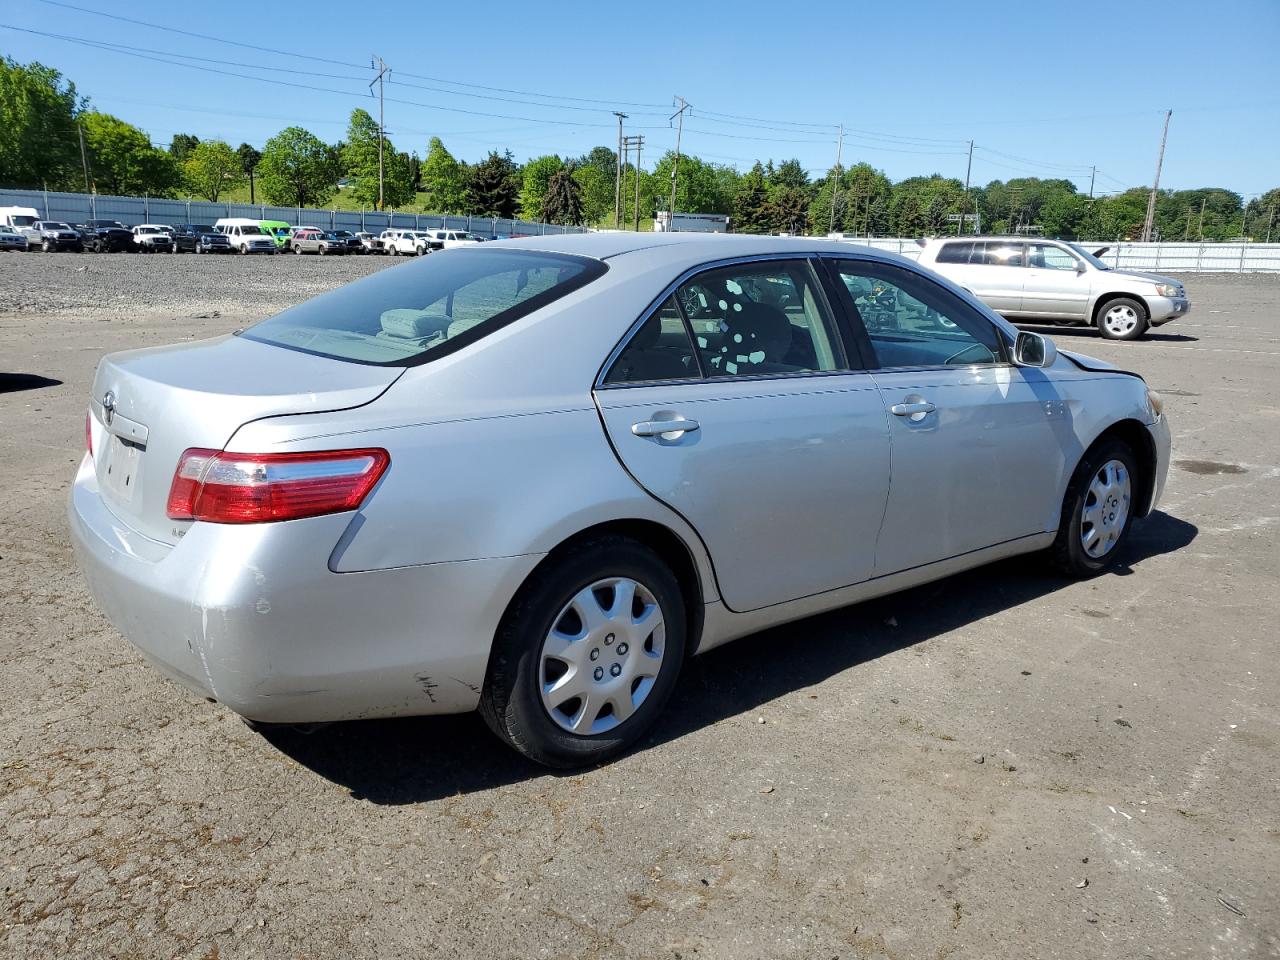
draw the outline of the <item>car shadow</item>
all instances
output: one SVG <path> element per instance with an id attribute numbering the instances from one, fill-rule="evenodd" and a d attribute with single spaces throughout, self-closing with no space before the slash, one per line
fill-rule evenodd
<path id="1" fill-rule="evenodd" d="M 33 374 L 13 373 L 0 372 L 0 394 L 17 392 L 61 385 L 63 381 Z"/>
<path id="2" fill-rule="evenodd" d="M 1024 557 L 1016 557 L 912 589 L 759 632 L 689 661 L 662 720 L 633 750 L 644 750 L 760 707 L 781 695 L 814 685 L 851 668 L 1048 595 L 1073 582 Z M 324 778 L 348 788 L 353 798 L 390 805 L 418 803 L 497 787 L 538 777 L 563 775 L 530 762 L 499 742 L 476 714 L 338 723 L 306 733 L 294 728 L 271 728 L 262 736 L 277 749 Z M 1196 526 L 1158 511 L 1134 527 L 1113 574 L 1129 575 L 1147 559 L 1187 547 L 1198 533 Z"/>
<path id="3" fill-rule="evenodd" d="M 1068 337 L 1074 339 L 1085 339 L 1105 342 L 1098 332 L 1092 327 L 1049 324 L 1037 324 L 1018 322 L 1018 329 L 1026 329 L 1056 338 Z M 1138 341 L 1163 342 L 1198 342 L 1200 338 L 1192 335 L 1159 332 L 1157 328 L 1148 330 Z"/>

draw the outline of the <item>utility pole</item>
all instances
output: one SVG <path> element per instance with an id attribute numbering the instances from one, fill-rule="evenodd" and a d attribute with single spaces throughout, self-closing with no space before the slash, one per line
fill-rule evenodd
<path id="1" fill-rule="evenodd" d="M 1090 184 L 1089 199 L 1093 201 L 1096 175 L 1097 170 L 1096 165 L 1091 167 L 1091 177 Z"/>
<path id="2" fill-rule="evenodd" d="M 633 170 L 635 182 L 635 229 L 639 231 L 639 176 L 640 148 L 643 141 L 643 135 L 627 136 L 623 138 L 623 154 L 629 162 L 632 147 L 636 147 L 636 160 Z M 624 199 L 622 203 L 621 215 L 619 226 L 626 217 Z"/>
<path id="3" fill-rule="evenodd" d="M 635 174 L 634 178 L 635 184 L 635 230 L 639 233 L 640 225 L 640 179 L 641 153 L 644 139 L 643 134 L 635 138 L 636 154 Z"/>
<path id="4" fill-rule="evenodd" d="M 384 209 L 384 157 L 385 125 L 384 108 L 385 104 L 383 82 L 385 75 L 389 74 L 390 69 L 380 57 L 373 55 L 371 64 L 371 68 L 379 71 L 376 77 L 369 85 L 372 96 L 372 87 L 375 82 L 378 86 L 379 110 L 379 182 L 378 205 L 379 212 Z"/>
<path id="5" fill-rule="evenodd" d="M 679 104 L 679 110 L 668 119 L 676 119 L 678 124 L 673 168 L 671 178 L 671 198 L 670 196 L 668 230 L 674 229 L 678 171 L 680 155 L 683 115 L 690 107 L 683 97 L 678 95 L 674 98 Z"/>
<path id="6" fill-rule="evenodd" d="M 1207 198 L 1202 197 L 1202 203 L 1199 216 L 1198 239 L 1202 241 L 1203 239 L 1203 223 L 1205 207 Z"/>
<path id="7" fill-rule="evenodd" d="M 1151 239 L 1155 216 L 1156 203 L 1163 160 L 1167 138 L 1167 133 L 1172 110 L 1168 110 L 1165 117 L 1159 153 L 1153 186 L 1150 194 L 1144 227 L 1142 233 L 1142 241 L 1148 243 Z"/>
<path id="8" fill-rule="evenodd" d="M 1274 204 L 1271 208 L 1268 222 L 1268 226 L 1266 236 L 1266 243 L 1270 243 L 1272 227 L 1275 216 L 1275 208 Z"/>
<path id="9" fill-rule="evenodd" d="M 971 138 L 969 142 L 968 157 L 963 200 L 960 221 L 957 226 L 957 235 L 960 235 L 964 230 L 964 221 L 967 209 L 971 170 L 974 142 Z"/>
<path id="10" fill-rule="evenodd" d="M 614 115 L 618 118 L 618 147 L 616 157 L 615 213 L 615 228 L 621 229 L 622 213 L 622 195 L 621 191 L 622 181 L 622 171 L 624 163 L 623 154 L 623 120 L 627 118 L 627 114 L 615 111 Z"/>
<path id="11" fill-rule="evenodd" d="M 87 156 L 84 139 L 82 126 L 77 122 L 79 137 L 79 141 L 85 185 L 85 193 L 91 193 L 87 160 Z"/>
<path id="12" fill-rule="evenodd" d="M 834 232 L 836 201 L 840 183 L 843 136 L 843 124 L 840 124 L 837 145 L 837 153 L 835 166 L 833 170 L 833 180 L 831 202 L 831 211 L 829 232 Z"/>

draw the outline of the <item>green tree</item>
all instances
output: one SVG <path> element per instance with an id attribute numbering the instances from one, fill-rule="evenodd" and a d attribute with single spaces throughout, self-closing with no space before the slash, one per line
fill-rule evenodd
<path id="1" fill-rule="evenodd" d="M 582 188 L 574 176 L 574 168 L 570 165 L 557 170 L 550 178 L 542 201 L 541 218 L 544 222 L 577 226 L 583 222 L 583 211 Z"/>
<path id="2" fill-rule="evenodd" d="M 580 166 L 575 166 L 572 175 L 580 187 L 583 209 L 583 221 L 595 225 L 612 218 L 614 211 L 616 184 L 612 173 L 606 174 L 596 164 L 585 164 Z"/>
<path id="3" fill-rule="evenodd" d="M 766 208 L 769 203 L 769 193 L 765 170 L 757 160 L 752 168 L 743 178 L 735 199 L 733 217 L 731 224 L 733 231 L 741 233 L 768 233 L 771 226 L 770 216 Z"/>
<path id="4" fill-rule="evenodd" d="M 1280 237 L 1280 187 L 1270 190 L 1250 202 L 1246 208 L 1248 233 L 1242 232 L 1264 242 L 1270 242 L 1273 238 Z"/>
<path id="5" fill-rule="evenodd" d="M 466 201 L 469 214 L 480 216 L 511 218 L 515 217 L 520 187 L 519 171 L 509 151 L 501 155 L 495 151 L 491 151 L 485 160 L 469 168 L 466 183 Z"/>
<path id="6" fill-rule="evenodd" d="M 688 213 L 726 213 L 727 209 L 722 203 L 721 185 L 713 168 L 694 155 L 682 155 L 679 160 L 677 184 L 676 211 Z M 664 211 L 670 204 L 670 185 L 675 162 L 674 152 L 668 152 L 659 161 L 651 174 L 657 208 Z"/>
<path id="7" fill-rule="evenodd" d="M 458 214 L 466 211 L 466 176 L 462 166 L 447 149 L 439 137 L 431 137 L 426 158 L 422 163 L 421 188 L 426 195 L 423 208 L 428 212 L 446 214 Z"/>
<path id="8" fill-rule="evenodd" d="M 963 184 L 958 180 L 934 174 L 928 177 L 909 178 L 893 186 L 889 206 L 891 230 L 899 236 L 937 235 L 945 232 L 949 226 L 953 232 L 955 227 L 947 222 L 947 216 L 959 213 L 963 202 Z"/>
<path id="9" fill-rule="evenodd" d="M 346 141 L 338 149 L 340 167 L 349 180 L 352 198 L 365 206 L 377 208 L 380 197 L 380 151 L 382 172 L 381 185 L 382 207 L 394 209 L 407 205 L 414 197 L 410 159 L 408 155 L 396 152 L 391 141 L 384 137 L 380 144 L 378 124 L 365 109 L 355 108 L 350 115 Z"/>
<path id="10" fill-rule="evenodd" d="M 772 189 L 765 211 L 771 228 L 800 236 L 808 231 L 809 224 L 809 214 L 810 198 L 807 190 L 800 187 L 783 186 Z"/>
<path id="11" fill-rule="evenodd" d="M 120 195 L 145 194 L 157 196 L 175 196 L 182 181 L 181 169 L 167 151 L 153 147 L 148 136 L 141 130 L 109 114 L 90 112 L 81 115 L 80 120 L 95 182 L 99 191 Z"/>
<path id="12" fill-rule="evenodd" d="M 86 107 L 72 83 L 64 80 L 59 72 L 36 62 L 25 65 L 7 57 L 0 59 L 0 185 L 16 187 L 37 187 L 45 184 L 54 189 L 83 187 L 76 117 Z"/>
<path id="13" fill-rule="evenodd" d="M 171 156 L 180 163 L 184 163 L 195 149 L 201 142 L 199 138 L 192 134 L 176 133 L 172 138 L 168 149 Z"/>
<path id="14" fill-rule="evenodd" d="M 1144 188 L 1134 188 L 1098 201 L 1096 205 L 1100 237 L 1106 239 L 1136 240 L 1140 236 L 1145 219 L 1149 190 Z"/>
<path id="15" fill-rule="evenodd" d="M 183 169 L 188 186 L 198 195 L 212 202 L 216 202 L 223 191 L 239 185 L 245 179 L 240 157 L 228 144 L 220 140 L 209 140 L 198 143 L 194 148 L 183 165 Z"/>
<path id="16" fill-rule="evenodd" d="M 558 155 L 546 155 L 531 160 L 523 167 L 520 195 L 520 205 L 521 217 L 527 220 L 537 220 L 541 218 L 544 200 L 552 177 L 564 169 L 564 163 Z"/>
<path id="17" fill-rule="evenodd" d="M 335 194 L 338 171 L 332 152 L 325 144 L 307 130 L 299 127 L 288 127 L 265 143 L 257 171 L 267 202 L 278 205 L 301 206 L 322 205 Z"/>
<path id="18" fill-rule="evenodd" d="M 806 171 L 797 158 L 782 162 L 768 177 L 772 187 L 805 190 L 811 185 Z"/>
<path id="19" fill-rule="evenodd" d="M 250 192 L 250 203 L 256 203 L 255 190 L 255 171 L 261 159 L 261 152 L 243 141 L 236 151 L 242 170 L 249 180 Z"/>

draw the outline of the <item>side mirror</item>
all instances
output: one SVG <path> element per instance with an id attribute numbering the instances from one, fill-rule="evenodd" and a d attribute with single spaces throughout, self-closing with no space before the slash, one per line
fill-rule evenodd
<path id="1" fill-rule="evenodd" d="M 1079 276 L 1086 272 L 1087 268 L 1086 264 L 1082 261 L 1077 261 L 1076 271 Z"/>
<path id="2" fill-rule="evenodd" d="M 1056 359 L 1057 353 L 1055 344 L 1051 339 L 1040 334 L 1020 330 L 1017 336 L 1014 347 L 1014 363 L 1019 366 L 1042 368 L 1052 366 Z"/>

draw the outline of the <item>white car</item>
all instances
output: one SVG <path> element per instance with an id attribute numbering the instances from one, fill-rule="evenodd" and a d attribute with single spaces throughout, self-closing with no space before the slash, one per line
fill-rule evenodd
<path id="1" fill-rule="evenodd" d="M 148 253 L 159 252 L 172 252 L 174 243 L 172 232 L 172 227 L 156 224 L 139 224 L 132 229 L 135 245 L 139 251 Z"/>
<path id="2" fill-rule="evenodd" d="M 448 249 L 465 246 L 471 246 L 479 244 L 480 240 L 465 231 L 449 229 L 432 229 L 434 230 L 418 231 L 428 249 Z"/>
<path id="3" fill-rule="evenodd" d="M 275 254 L 278 248 L 273 236 L 264 232 L 258 221 L 242 218 L 227 218 L 217 220 L 214 225 L 214 229 L 228 237 L 233 248 L 238 252 L 246 255 L 252 253 Z"/>
<path id="4" fill-rule="evenodd" d="M 1095 326 L 1106 339 L 1137 340 L 1150 328 L 1187 315 L 1190 303 L 1180 280 L 1155 274 L 1113 269 L 1079 244 L 1047 239 L 1018 237 L 955 237 L 925 241 L 918 262 L 962 286 L 1008 319 L 1016 322 Z"/>
<path id="5" fill-rule="evenodd" d="M 414 256 L 420 253 L 422 242 L 419 238 L 417 231 L 404 229 L 390 229 L 382 233 L 380 238 L 382 252 L 393 256 L 404 255 Z"/>

